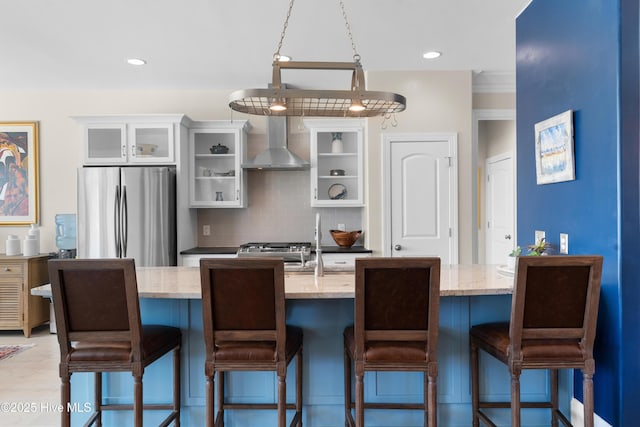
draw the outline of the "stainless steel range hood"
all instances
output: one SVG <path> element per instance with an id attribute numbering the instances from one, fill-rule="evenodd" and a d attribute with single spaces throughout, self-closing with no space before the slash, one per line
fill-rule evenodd
<path id="1" fill-rule="evenodd" d="M 287 149 L 288 127 L 286 116 L 268 116 L 267 128 L 268 146 L 266 150 L 260 153 L 252 159 L 247 162 L 242 164 L 242 168 L 247 169 L 293 170 L 303 170 L 309 168 L 309 163 Z"/>

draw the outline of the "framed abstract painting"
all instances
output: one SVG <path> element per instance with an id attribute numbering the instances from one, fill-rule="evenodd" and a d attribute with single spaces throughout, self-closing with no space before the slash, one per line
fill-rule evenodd
<path id="1" fill-rule="evenodd" d="M 573 110 L 567 111 L 535 124 L 535 143 L 536 169 L 537 185 L 546 184 L 566 181 L 575 180 L 574 148 L 573 125 Z"/>
<path id="2" fill-rule="evenodd" d="M 38 222 L 39 179 L 38 172 L 38 122 L 0 122 L 0 225 L 24 225 Z"/>

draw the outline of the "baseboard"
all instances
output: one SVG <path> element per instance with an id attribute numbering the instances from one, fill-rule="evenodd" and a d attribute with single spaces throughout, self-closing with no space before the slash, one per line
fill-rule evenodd
<path id="1" fill-rule="evenodd" d="M 581 402 L 574 398 L 572 398 L 571 403 L 571 422 L 574 426 L 579 427 L 584 426 L 584 411 L 582 402 Z M 595 413 L 594 422 L 594 426 L 597 427 L 613 427 L 605 421 L 596 414 Z"/>

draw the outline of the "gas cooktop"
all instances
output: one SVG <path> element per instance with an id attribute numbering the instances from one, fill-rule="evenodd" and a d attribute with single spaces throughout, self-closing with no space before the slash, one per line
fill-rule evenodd
<path id="1" fill-rule="evenodd" d="M 238 257 L 249 256 L 255 256 L 260 257 L 264 256 L 277 257 L 282 257 L 285 262 L 299 262 L 303 265 L 309 260 L 311 252 L 311 242 L 250 242 L 240 246 L 237 253 Z"/>

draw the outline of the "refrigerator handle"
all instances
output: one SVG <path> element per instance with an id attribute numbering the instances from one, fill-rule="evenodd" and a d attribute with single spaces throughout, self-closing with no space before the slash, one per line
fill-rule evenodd
<path id="1" fill-rule="evenodd" d="M 127 200 L 126 185 L 122 185 L 122 213 L 121 217 L 122 241 L 122 258 L 127 258 L 128 229 L 128 213 Z"/>
<path id="2" fill-rule="evenodd" d="M 116 253 L 116 257 L 120 258 L 121 252 L 121 247 L 120 243 L 121 239 L 120 232 L 120 187 L 116 186 L 114 206 L 114 236 Z"/>

